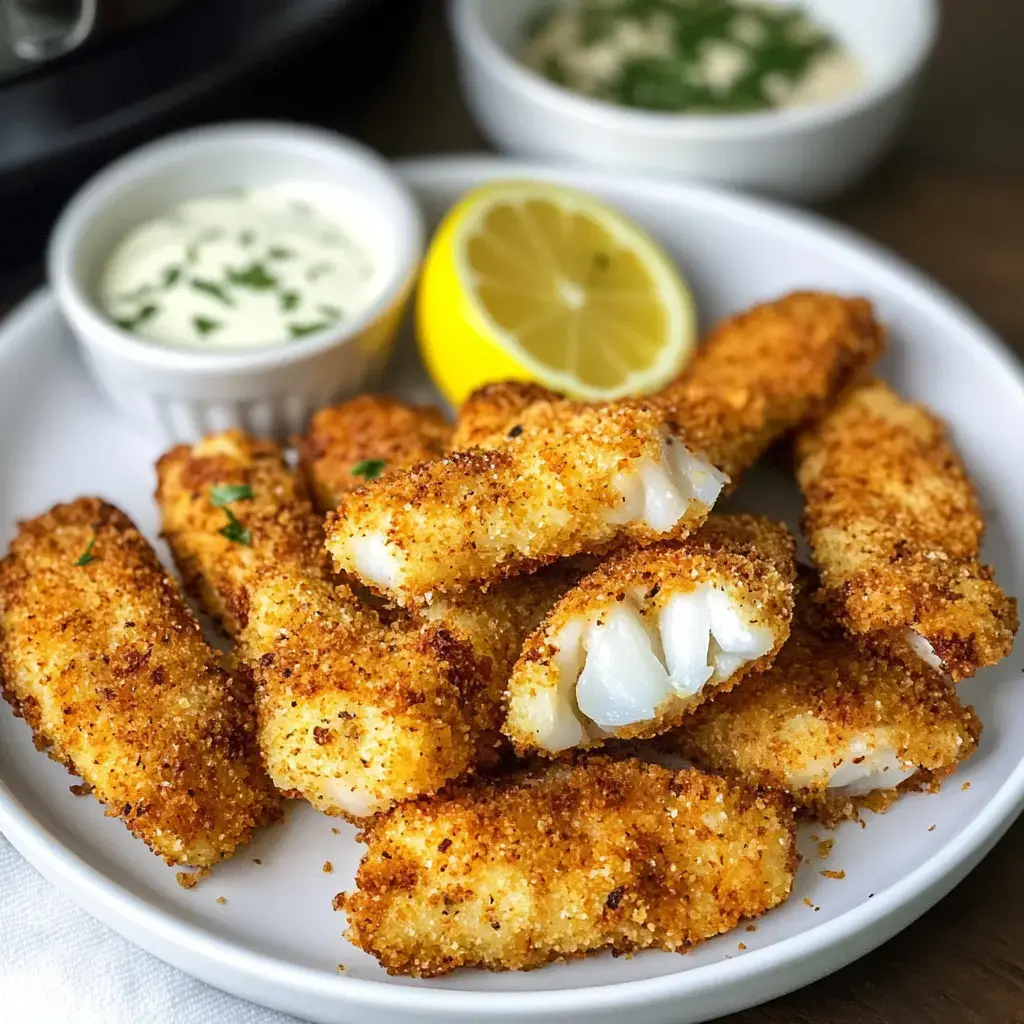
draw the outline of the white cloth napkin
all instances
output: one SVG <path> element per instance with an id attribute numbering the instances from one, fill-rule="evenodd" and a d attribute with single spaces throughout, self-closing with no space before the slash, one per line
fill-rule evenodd
<path id="1" fill-rule="evenodd" d="M 89 916 L 43 879 L 0 835 L 0 1023 L 5 1024 L 295 1024 L 295 1020 L 232 997 L 191 978 L 138 949 Z"/>

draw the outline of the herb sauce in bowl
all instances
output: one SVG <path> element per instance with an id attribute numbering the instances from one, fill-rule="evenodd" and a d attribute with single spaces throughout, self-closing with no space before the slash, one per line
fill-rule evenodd
<path id="1" fill-rule="evenodd" d="M 797 6 L 758 3 L 751 0 L 574 0 L 541 10 L 527 25 L 521 60 L 549 80 L 581 94 L 625 106 L 661 112 L 717 114 L 753 112 L 825 101 L 858 89 L 864 80 L 859 60 Z"/>
<path id="2" fill-rule="evenodd" d="M 143 338 L 176 347 L 276 346 L 339 326 L 373 302 L 381 288 L 380 265 L 367 241 L 371 231 L 354 216 L 344 192 L 329 185 L 304 182 L 286 182 L 266 187 L 240 190 L 192 200 L 134 229 L 117 245 L 101 276 L 98 299 L 106 314 L 121 327 Z"/>

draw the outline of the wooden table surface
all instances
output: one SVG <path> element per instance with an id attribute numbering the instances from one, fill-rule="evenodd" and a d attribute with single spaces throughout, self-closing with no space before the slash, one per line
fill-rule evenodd
<path id="1" fill-rule="evenodd" d="M 895 154 L 853 194 L 821 208 L 823 212 L 880 241 L 925 270 L 970 305 L 1024 357 L 1024 4 L 1019 0 L 946 0 L 942 38 L 909 127 Z M 851 966 L 811 986 L 759 1008 L 727 1017 L 730 1024 L 1001 1024 L 1024 1021 L 1024 822 L 1021 818 L 989 856 L 953 893 L 899 936 Z M 460 99 L 440 0 L 429 0 L 408 58 L 356 126 L 359 135 L 391 157 L 486 149 Z"/>

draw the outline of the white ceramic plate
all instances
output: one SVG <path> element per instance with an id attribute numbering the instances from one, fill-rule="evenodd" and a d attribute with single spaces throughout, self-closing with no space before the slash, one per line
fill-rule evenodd
<path id="1" fill-rule="evenodd" d="M 331 910 L 331 897 L 350 884 L 360 851 L 351 828 L 296 804 L 285 825 L 267 831 L 192 891 L 181 890 L 168 870 L 92 799 L 72 797 L 66 772 L 33 750 L 27 726 L 0 708 L 0 829 L 36 868 L 89 911 L 155 955 L 237 995 L 319 1022 L 585 1021 L 692 1022 L 767 1000 L 840 967 L 896 933 L 962 879 L 1001 835 L 1024 804 L 1024 692 L 1019 689 L 1021 658 L 1019 654 L 962 687 L 986 726 L 979 752 L 938 794 L 907 796 L 887 815 L 840 827 L 829 863 L 812 858 L 800 870 L 792 900 L 763 919 L 752 934 L 739 930 L 683 956 L 651 952 L 628 959 L 603 956 L 515 975 L 464 971 L 430 982 L 391 978 L 342 939 L 343 919 Z M 892 329 L 892 350 L 883 370 L 899 387 L 947 416 L 979 486 L 990 524 L 986 553 L 1007 589 L 1024 595 L 1024 479 L 1017 463 L 1016 442 L 1024 433 L 1024 389 L 1019 368 L 984 327 L 959 305 L 906 266 L 864 242 L 805 214 L 702 188 L 573 170 L 555 171 L 494 160 L 457 159 L 411 163 L 402 170 L 433 218 L 468 188 L 490 177 L 551 177 L 597 193 L 645 223 L 674 253 L 693 284 L 706 321 L 792 288 L 815 287 L 866 294 Z M 16 520 L 83 493 L 101 494 L 122 506 L 151 538 L 156 534 L 153 463 L 158 450 L 128 432 L 96 394 L 46 293 L 27 301 L 0 329 L 0 545 L 6 544 Z M 797 522 L 798 497 L 782 472 L 769 466 L 745 483 L 737 500 Z M 423 398 L 424 384 L 409 350 L 399 356 L 395 387 Z M 845 880 L 830 880 L 818 874 L 822 868 L 845 869 Z"/>

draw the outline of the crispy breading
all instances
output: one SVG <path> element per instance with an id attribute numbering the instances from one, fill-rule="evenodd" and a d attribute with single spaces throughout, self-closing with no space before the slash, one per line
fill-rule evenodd
<path id="1" fill-rule="evenodd" d="M 385 628 L 371 609 L 360 606 L 350 593 L 321 579 L 267 570 L 251 586 L 251 615 L 238 637 L 238 654 L 256 682 L 261 747 L 272 778 L 283 791 L 303 797 L 319 810 L 356 819 L 383 809 L 395 802 L 431 793 L 475 767 L 481 727 L 490 725 L 493 714 L 479 708 L 477 697 L 488 680 L 468 648 L 441 628 L 419 629 L 403 621 Z M 489 753 L 494 747 L 493 730 L 487 737 Z"/>
<path id="2" fill-rule="evenodd" d="M 662 410 L 650 405 L 619 403 L 590 406 L 560 401 L 535 403 L 522 412 L 523 430 L 495 450 L 471 449 L 370 484 L 346 496 L 336 514 L 328 515 L 328 547 L 337 568 L 400 604 L 428 601 L 435 593 L 450 592 L 526 572 L 565 556 L 605 552 L 628 540 L 645 543 L 685 535 L 702 524 L 721 486 L 721 478 L 666 432 Z"/>
<path id="3" fill-rule="evenodd" d="M 260 763 L 250 689 L 224 671 L 178 587 L 160 565 L 153 550 L 124 513 L 98 498 L 80 498 L 22 524 L 9 554 L 0 564 L 0 680 L 5 698 L 33 729 L 37 746 L 81 778 L 105 807 L 169 864 L 207 866 L 231 856 L 258 825 L 280 817 L 279 799 Z"/>
<path id="4" fill-rule="evenodd" d="M 680 378 L 658 396 L 671 410 L 687 446 L 703 453 L 736 484 L 739 478 L 776 440 L 822 412 L 840 391 L 878 359 L 885 346 L 885 333 L 866 300 L 816 292 L 797 292 L 757 306 L 720 324 L 702 345 Z"/>
<path id="5" fill-rule="evenodd" d="M 537 402 L 557 400 L 560 396 L 539 384 L 513 380 L 487 384 L 473 392 L 459 409 L 451 445 L 452 451 L 460 451 L 475 447 L 493 447 L 504 439 L 508 432 L 517 426 L 517 418 L 531 405 Z"/>
<path id="6" fill-rule="evenodd" d="M 334 906 L 348 913 L 348 940 L 375 956 L 390 973 L 430 977 L 467 965 L 497 970 L 527 969 L 605 949 L 626 953 L 647 948 L 683 951 L 783 902 L 789 895 L 797 862 L 793 816 L 788 803 L 776 796 L 762 796 L 691 769 L 675 771 L 638 761 L 597 758 L 576 766 L 559 765 L 449 791 L 430 799 L 402 805 L 370 822 L 360 837 L 368 847 L 356 877 L 358 891 L 337 896 Z"/>
<path id="7" fill-rule="evenodd" d="M 991 568 L 979 562 L 983 522 L 975 490 L 942 422 L 923 406 L 905 401 L 883 382 L 875 381 L 856 389 L 818 423 L 802 432 L 797 442 L 798 479 L 806 500 L 804 528 L 821 576 L 823 596 L 836 619 L 852 634 L 877 650 L 913 664 L 922 658 L 959 680 L 1009 655 L 1018 625 L 1016 602 L 998 587 Z"/>
<path id="8" fill-rule="evenodd" d="M 785 527 L 761 516 L 712 516 L 696 535 L 681 543 L 663 543 L 611 557 L 562 597 L 527 641 L 508 683 L 508 716 L 504 728 L 521 754 L 537 752 L 551 757 L 563 750 L 598 746 L 613 738 L 651 737 L 678 726 L 699 705 L 738 684 L 747 674 L 765 671 L 788 636 L 793 604 L 794 540 Z"/>
<path id="9" fill-rule="evenodd" d="M 162 530 L 188 593 L 230 634 L 237 634 L 246 621 L 252 579 L 263 569 L 292 568 L 298 575 L 329 578 L 331 566 L 323 549 L 323 528 L 314 512 L 302 478 L 285 467 L 280 447 L 274 443 L 253 438 L 238 429 L 207 437 L 193 446 L 181 445 L 164 454 L 157 463 L 158 485 L 156 499 L 162 514 Z M 215 507 L 210 496 L 215 487 L 249 487 L 252 497 L 232 501 L 228 507 L 252 537 L 248 546 L 229 539 L 221 532 L 229 521 L 223 507 Z"/>
<path id="10" fill-rule="evenodd" d="M 379 469 L 380 477 L 438 458 L 449 448 L 453 429 L 438 408 L 426 406 L 409 405 L 389 396 L 361 395 L 351 400 L 319 411 L 312 418 L 305 434 L 295 441 L 304 475 L 315 500 L 323 513 L 336 508 L 344 494 L 361 486 L 367 481 L 365 475 L 354 475 L 353 469 L 367 461 L 384 463 Z"/>
<path id="11" fill-rule="evenodd" d="M 475 660 L 478 689 L 470 700 L 475 712 L 475 731 L 478 737 L 477 771 L 506 766 L 513 758 L 511 745 L 501 731 L 505 716 L 505 693 L 509 678 L 527 639 L 554 604 L 596 564 L 595 560 L 581 558 L 562 560 L 535 573 L 500 581 L 485 591 L 469 590 L 436 599 L 430 604 L 416 606 L 411 612 L 418 621 L 440 627 L 472 651 Z"/>
<path id="12" fill-rule="evenodd" d="M 695 763 L 753 786 L 790 793 L 798 804 L 827 825 L 856 815 L 860 807 L 882 812 L 903 792 L 932 788 L 975 750 L 982 726 L 970 707 L 960 705 L 953 686 L 928 667 L 911 667 L 865 652 L 836 626 L 810 596 L 816 582 L 807 575 L 800 581 L 791 634 L 771 668 L 701 707 L 681 728 L 661 739 L 662 747 L 692 759 Z"/>
<path id="13" fill-rule="evenodd" d="M 306 799 L 325 812 L 358 817 L 437 788 L 473 768 L 480 728 L 491 725 L 491 712 L 479 710 L 475 699 L 486 676 L 468 645 L 439 626 L 420 627 L 404 619 L 388 627 L 345 586 L 332 580 L 324 565 L 322 546 L 312 541 L 320 529 L 319 517 L 278 447 L 232 431 L 174 451 L 160 460 L 158 498 L 164 519 L 164 529 L 184 575 L 193 580 L 202 599 L 237 636 L 236 657 L 255 682 L 263 757 L 273 780 L 283 790 Z M 250 533 L 248 546 L 221 536 L 225 511 L 210 504 L 211 487 L 224 484 L 249 485 L 253 496 L 230 505 Z"/>

